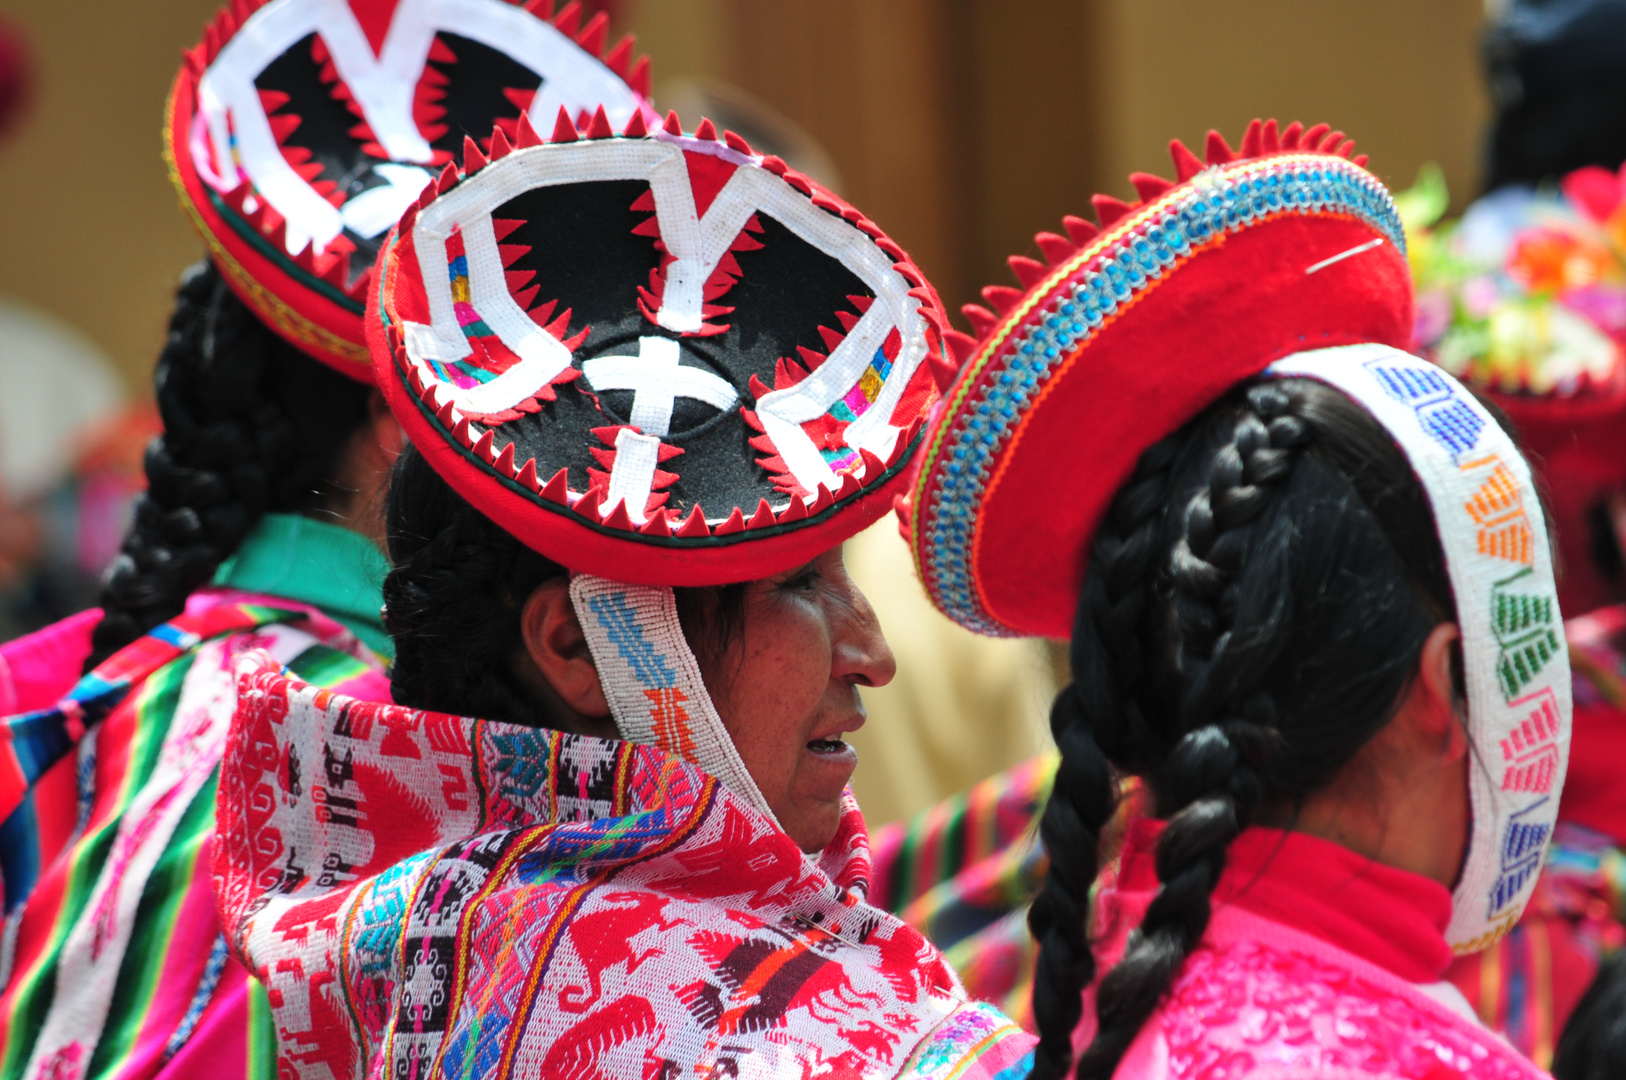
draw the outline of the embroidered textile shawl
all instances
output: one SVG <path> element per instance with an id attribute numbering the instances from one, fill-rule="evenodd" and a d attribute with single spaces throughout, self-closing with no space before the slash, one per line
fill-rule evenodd
<path id="1" fill-rule="evenodd" d="M 919 1075 L 960 1075 L 952 1060 L 909 1059 L 951 1013 L 976 1022 L 984 1044 L 1016 1030 L 961 1011 L 965 993 L 937 950 L 917 932 L 865 902 L 871 864 L 864 825 L 850 794 L 837 837 L 817 860 L 695 767 L 649 747 L 356 701 L 291 680 L 264 656 L 239 667 L 239 704 L 222 772 L 214 871 L 223 924 L 234 949 L 269 988 L 284 1077 L 442 1077 L 897 1076 L 906 1064 Z"/>

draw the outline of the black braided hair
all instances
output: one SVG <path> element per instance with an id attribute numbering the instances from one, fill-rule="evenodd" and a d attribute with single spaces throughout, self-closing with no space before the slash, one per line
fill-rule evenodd
<path id="1" fill-rule="evenodd" d="M 94 633 L 86 671 L 151 628 L 180 613 L 190 592 L 207 582 L 266 512 L 309 512 L 340 496 L 332 479 L 341 452 L 367 417 L 369 388 L 330 369 L 277 336 L 232 293 L 213 264 L 205 260 L 189 268 L 183 276 L 155 375 L 155 393 L 164 431 L 147 447 L 144 464 L 148 487 L 134 504 L 134 521 L 109 572 L 100 602 L 105 614 Z"/>
<path id="2" fill-rule="evenodd" d="M 386 512 L 391 570 L 384 583 L 386 625 L 397 649 L 391 673 L 393 700 L 405 706 L 538 727 L 561 726 L 516 674 L 515 660 L 523 648 L 521 618 L 524 601 L 546 580 L 567 575 L 568 570 L 531 549 L 475 509 L 435 472 L 420 452 L 409 445 L 392 470 Z M 702 660 L 720 653 L 743 629 L 743 585 L 717 588 L 675 590 L 680 619 L 690 642 Z"/>
<path id="3" fill-rule="evenodd" d="M 1427 500 L 1401 451 L 1365 410 L 1335 390 L 1310 380 L 1269 380 L 1242 386 L 1146 452 L 1112 503 L 1094 539 L 1070 651 L 1075 681 L 1059 694 L 1050 717 L 1062 764 L 1039 828 L 1051 865 L 1029 918 L 1040 947 L 1033 1003 L 1040 1039 L 1031 1076 L 1047 1080 L 1068 1075 L 1083 991 L 1097 975 L 1085 924 L 1101 834 L 1113 812 L 1118 776 L 1144 777 L 1165 826 L 1154 857 L 1160 887 L 1119 963 L 1102 977 L 1097 993 L 1097 1033 L 1076 1064 L 1079 1078 L 1109 1077 L 1208 925 L 1211 892 L 1223 870 L 1228 846 L 1265 804 L 1287 807 L 1320 788 L 1391 718 L 1432 627 L 1454 617 L 1454 604 Z"/>
<path id="4" fill-rule="evenodd" d="M 457 495 L 411 445 L 399 456 L 392 472 L 386 506 L 388 546 L 392 567 L 384 582 L 386 625 L 397 649 L 391 672 L 393 700 L 406 706 L 506 722 L 551 727 L 517 677 L 512 661 L 521 644 L 521 613 L 526 598 L 546 580 L 566 575 L 565 569 L 516 540 Z"/>
<path id="5" fill-rule="evenodd" d="M 1617 955 L 1604 961 L 1597 975 L 1567 1021 L 1558 1041 L 1551 1069 L 1554 1080 L 1612 1080 L 1626 1074 L 1626 956 Z"/>

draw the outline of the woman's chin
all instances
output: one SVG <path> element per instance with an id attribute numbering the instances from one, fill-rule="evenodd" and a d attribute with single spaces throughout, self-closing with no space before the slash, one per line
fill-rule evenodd
<path id="1" fill-rule="evenodd" d="M 840 801 L 827 803 L 803 804 L 798 806 L 794 821 L 787 820 L 781 822 L 782 827 L 803 852 L 810 855 L 818 855 L 830 844 L 839 829 L 841 813 Z"/>
<path id="2" fill-rule="evenodd" d="M 790 805 L 779 812 L 781 824 L 805 853 L 816 854 L 824 849 L 834 837 L 840 824 L 842 795 L 857 765 L 857 751 L 848 744 L 840 743 L 838 749 L 804 749 L 791 789 Z"/>

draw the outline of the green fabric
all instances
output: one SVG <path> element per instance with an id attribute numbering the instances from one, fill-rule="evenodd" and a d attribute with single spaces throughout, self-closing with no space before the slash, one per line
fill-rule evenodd
<path id="1" fill-rule="evenodd" d="M 394 658 L 393 644 L 380 619 L 383 580 L 389 569 L 385 556 L 366 538 L 346 528 L 293 514 L 266 514 L 232 556 L 220 565 L 214 577 L 215 584 L 302 602 L 314 606 L 356 634 L 359 639 L 387 660 Z"/>
<path id="2" fill-rule="evenodd" d="M 213 836 L 218 768 L 193 798 L 145 884 L 133 922 L 134 926 L 116 981 L 105 1025 L 84 1077 L 113 1076 L 130 1060 L 146 1023 L 170 942 L 178 930 L 178 919 L 205 843 Z"/>

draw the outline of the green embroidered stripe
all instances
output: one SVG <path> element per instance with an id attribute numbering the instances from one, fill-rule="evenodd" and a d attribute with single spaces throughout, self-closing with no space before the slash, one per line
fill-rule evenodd
<path id="1" fill-rule="evenodd" d="M 288 668 L 293 674 L 311 685 L 330 687 L 367 674 L 372 669 L 366 664 L 347 654 L 323 645 L 312 645 L 288 663 Z"/>
<path id="2" fill-rule="evenodd" d="M 128 751 L 128 767 L 120 789 L 116 809 L 99 829 L 76 844 L 70 857 L 62 901 L 47 945 L 29 971 L 14 973 L 19 986 L 6 1034 L 4 1058 L 0 1063 L 0 1080 L 16 1080 L 26 1067 L 55 996 L 58 963 L 66 938 L 78 921 L 99 878 L 123 816 L 132 798 L 152 772 L 171 722 L 182 685 L 195 656 L 189 652 L 152 674 L 131 699 L 137 716 Z"/>
<path id="3" fill-rule="evenodd" d="M 277 1073 L 277 1061 L 274 1029 L 266 991 L 263 985 L 256 979 L 249 979 L 246 986 L 248 1011 L 247 1056 L 246 1080 L 275 1080 Z"/>
<path id="4" fill-rule="evenodd" d="M 185 679 L 195 659 L 195 653 L 188 652 L 157 671 L 144 682 L 135 695 L 136 722 L 131 738 L 130 751 L 118 798 L 118 816 L 122 817 L 137 794 L 148 782 L 160 758 L 165 740 L 177 710 Z"/>
<path id="5" fill-rule="evenodd" d="M 214 811 L 218 770 L 204 784 L 177 823 L 171 839 L 148 877 L 135 913 L 130 939 L 118 973 L 106 1023 L 84 1077 L 94 1078 L 113 1074 L 120 1068 L 148 1022 L 154 997 L 176 929 L 177 918 L 199 872 L 207 876 L 210 868 L 199 865 L 199 854 L 214 825 Z"/>

